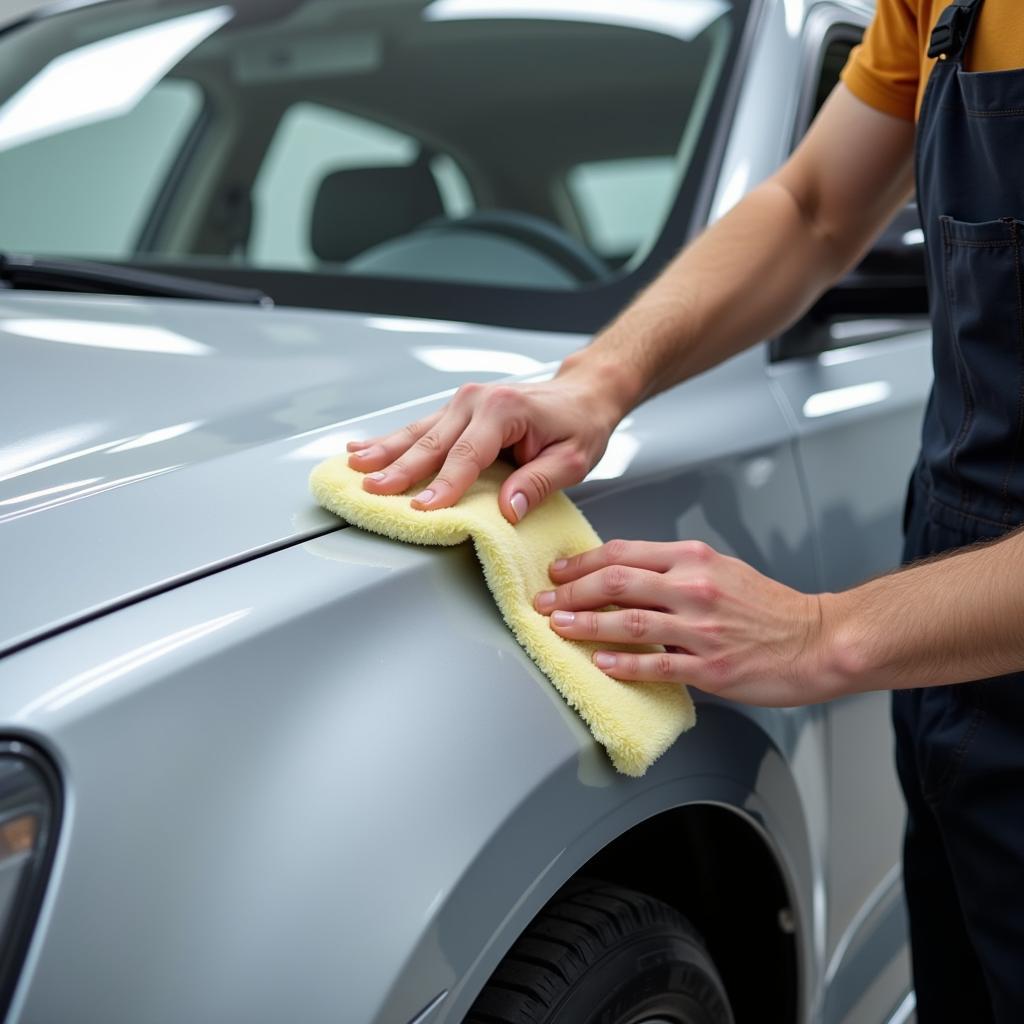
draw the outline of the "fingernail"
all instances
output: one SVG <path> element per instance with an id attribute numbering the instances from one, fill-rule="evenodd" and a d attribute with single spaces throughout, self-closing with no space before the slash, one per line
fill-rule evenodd
<path id="1" fill-rule="evenodd" d="M 383 454 L 383 448 L 379 445 L 373 445 L 362 450 L 353 452 L 352 455 L 357 458 L 371 458 Z"/>
<path id="2" fill-rule="evenodd" d="M 415 496 L 412 500 L 421 504 L 426 504 L 433 500 L 435 496 L 433 489 L 426 489 Z"/>
<path id="3" fill-rule="evenodd" d="M 552 622 L 559 626 L 571 626 L 575 619 L 575 614 L 571 612 L 559 610 L 552 613 L 551 618 Z"/>
<path id="4" fill-rule="evenodd" d="M 560 558 L 552 563 L 551 568 L 554 571 L 561 571 L 568 567 L 568 559 Z"/>
<path id="5" fill-rule="evenodd" d="M 539 594 L 536 599 L 538 607 L 543 608 L 549 608 L 555 604 L 555 591 L 547 591 Z"/>
<path id="6" fill-rule="evenodd" d="M 380 481 L 386 478 L 387 473 L 383 471 L 378 471 L 367 475 L 368 479 L 371 479 L 376 481 Z"/>
<path id="7" fill-rule="evenodd" d="M 524 493 L 520 492 L 516 492 L 511 496 L 510 503 L 515 514 L 517 522 L 523 519 L 528 510 L 528 500 Z"/>
<path id="8" fill-rule="evenodd" d="M 349 452 L 356 452 L 365 449 L 369 446 L 369 442 L 363 441 L 349 441 L 346 447 Z"/>
<path id="9" fill-rule="evenodd" d="M 605 669 L 611 668 L 616 665 L 617 659 L 616 655 L 608 652 L 601 651 L 594 654 L 594 661 L 598 668 Z"/>

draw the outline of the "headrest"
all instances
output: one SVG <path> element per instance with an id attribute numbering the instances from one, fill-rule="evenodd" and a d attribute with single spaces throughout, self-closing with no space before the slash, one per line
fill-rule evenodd
<path id="1" fill-rule="evenodd" d="M 421 160 L 405 166 L 362 167 L 337 170 L 323 178 L 315 201 L 311 231 L 311 248 L 319 260 L 331 262 L 343 262 L 375 245 L 407 233 L 423 222 L 444 212 L 440 194 L 427 162 Z"/>

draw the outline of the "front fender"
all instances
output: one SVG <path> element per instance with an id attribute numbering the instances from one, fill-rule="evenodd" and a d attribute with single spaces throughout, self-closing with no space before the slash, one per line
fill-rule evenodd
<path id="1" fill-rule="evenodd" d="M 403 1023 L 434 1002 L 430 1021 L 458 1022 L 504 952 L 543 903 L 594 853 L 643 819 L 688 802 L 717 802 L 733 808 L 763 828 L 788 878 L 807 956 L 815 956 L 813 895 L 820 865 L 792 762 L 813 755 L 820 731 L 814 712 L 745 712 L 713 702 L 699 706 L 699 723 L 641 781 L 618 776 L 582 724 L 514 641 L 497 614 L 470 549 L 415 549 L 344 529 L 151 598 L 26 649 L 0 663 L 0 726 L 48 747 L 63 773 L 69 803 L 53 876 L 10 1020 L 277 1021 L 301 1006 L 304 1021 Z"/>
<path id="2" fill-rule="evenodd" d="M 418 978 L 431 977 L 438 992 L 448 992 L 424 1020 L 434 1024 L 455 1024 L 461 1020 L 503 956 L 547 901 L 594 855 L 645 820 L 686 805 L 713 804 L 733 810 L 757 830 L 771 849 L 787 887 L 798 926 L 799 956 L 805 966 L 821 960 L 815 946 L 815 889 L 811 881 L 820 874 L 806 824 L 803 804 L 785 755 L 749 717 L 721 705 L 703 702 L 698 709 L 699 727 L 687 735 L 640 781 L 612 774 L 602 753 L 591 740 L 559 762 L 541 779 L 497 809 L 494 834 L 480 838 L 477 850 L 461 849 L 458 868 L 387 1000 L 379 1022 L 409 1019 L 408 1009 L 425 1005 Z M 810 988 L 801 994 L 805 1005 L 815 997 Z M 804 981 L 809 983 L 815 972 L 802 970 Z"/>

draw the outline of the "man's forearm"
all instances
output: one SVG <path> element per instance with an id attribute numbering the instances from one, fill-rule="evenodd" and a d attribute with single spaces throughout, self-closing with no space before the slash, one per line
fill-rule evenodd
<path id="1" fill-rule="evenodd" d="M 663 272 L 592 344 L 566 361 L 560 373 L 580 376 L 602 404 L 610 403 L 621 415 L 646 398 L 712 366 L 790 324 L 856 259 L 911 191 L 913 176 L 913 124 L 872 110 L 841 85 L 830 96 L 806 137 L 785 165 L 680 253 Z"/>
<path id="2" fill-rule="evenodd" d="M 818 235 L 787 188 L 772 180 L 758 187 L 675 258 L 665 271 L 588 347 L 567 361 L 566 371 L 581 365 L 614 373 L 625 411 L 647 398 L 714 365 L 790 323 L 843 271 L 845 262 L 830 243 Z"/>
<path id="3" fill-rule="evenodd" d="M 990 677 L 1024 669 L 1024 532 L 1019 531 L 1006 538 L 945 555 L 868 582 L 846 592 L 821 596 L 825 659 L 825 686 L 835 690 L 833 695 L 877 689 L 899 689 L 959 682 Z"/>

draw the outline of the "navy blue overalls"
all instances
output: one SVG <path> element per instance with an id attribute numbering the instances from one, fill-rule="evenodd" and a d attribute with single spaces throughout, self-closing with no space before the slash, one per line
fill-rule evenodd
<path id="1" fill-rule="evenodd" d="M 928 54 L 939 57 L 927 85 L 918 124 L 916 164 L 917 195 L 926 237 L 935 378 L 923 426 L 922 451 L 911 483 L 905 520 L 905 562 L 1005 534 L 1024 522 L 1024 70 L 970 73 L 962 60 L 982 5 L 981 0 L 957 0 L 940 15 Z M 898 767 L 908 807 L 903 872 L 909 908 L 919 1024 L 1024 1023 L 1024 673 L 1000 678 L 894 693 L 893 705 Z"/>

